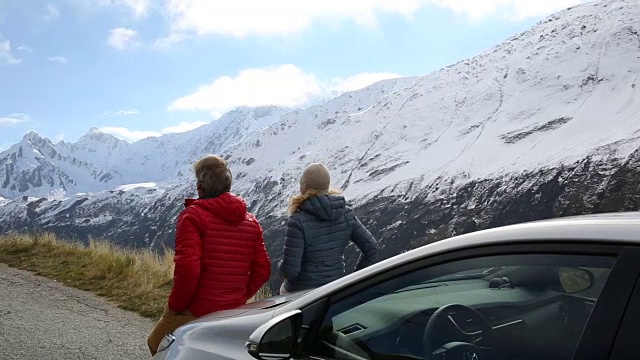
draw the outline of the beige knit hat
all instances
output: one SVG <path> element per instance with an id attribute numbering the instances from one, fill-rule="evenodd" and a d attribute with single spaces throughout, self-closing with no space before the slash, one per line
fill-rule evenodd
<path id="1" fill-rule="evenodd" d="M 300 190 L 302 194 L 305 194 L 308 190 L 312 189 L 317 191 L 324 192 L 328 191 L 330 186 L 330 175 L 329 171 L 326 166 L 321 163 L 312 163 L 305 168 L 301 176 L 300 181 Z"/>

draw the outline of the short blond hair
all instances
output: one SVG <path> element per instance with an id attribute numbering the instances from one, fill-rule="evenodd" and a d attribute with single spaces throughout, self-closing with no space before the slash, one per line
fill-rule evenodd
<path id="1" fill-rule="evenodd" d="M 232 174 L 225 160 L 219 156 L 215 155 L 208 155 L 195 162 L 193 166 L 197 181 L 202 184 L 205 196 L 217 196 L 231 190 L 232 180 Z"/>

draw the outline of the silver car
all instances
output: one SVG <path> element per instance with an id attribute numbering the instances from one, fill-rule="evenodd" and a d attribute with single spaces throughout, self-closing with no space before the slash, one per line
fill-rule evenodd
<path id="1" fill-rule="evenodd" d="M 472 233 L 437 242 L 383 261 L 312 291 L 275 297 L 231 310 L 214 313 L 187 324 L 165 338 L 155 359 L 247 359 L 434 360 L 491 360 L 496 359 L 533 360 L 640 359 L 640 343 L 635 343 L 640 335 L 640 213 L 617 213 L 565 218 L 521 224 Z"/>

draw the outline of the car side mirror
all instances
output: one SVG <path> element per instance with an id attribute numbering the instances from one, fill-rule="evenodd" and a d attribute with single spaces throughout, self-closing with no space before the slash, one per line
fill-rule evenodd
<path id="1" fill-rule="evenodd" d="M 588 289 L 592 287 L 595 281 L 594 275 L 589 271 L 581 268 L 571 267 L 562 267 L 557 270 L 562 288 L 566 293 L 571 294 L 577 293 Z"/>
<path id="2" fill-rule="evenodd" d="M 281 359 L 283 360 L 290 359 L 293 354 L 295 345 L 297 344 L 302 324 L 302 314 L 300 310 L 296 310 L 278 316 L 272 319 L 254 331 L 245 346 L 250 355 L 259 360 L 274 360 Z"/>

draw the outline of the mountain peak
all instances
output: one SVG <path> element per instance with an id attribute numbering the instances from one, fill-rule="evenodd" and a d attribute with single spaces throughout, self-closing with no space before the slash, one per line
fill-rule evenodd
<path id="1" fill-rule="evenodd" d="M 103 133 L 99 128 L 95 127 L 91 127 L 87 132 L 85 135 L 91 135 L 99 133 Z"/>
<path id="2" fill-rule="evenodd" d="M 39 141 L 43 140 L 43 138 L 40 134 L 33 130 L 28 131 L 23 137 L 22 141 L 26 141 L 30 142 L 35 141 Z"/>
<path id="3" fill-rule="evenodd" d="M 76 145 L 84 145 L 84 146 L 95 143 L 106 144 L 112 147 L 120 146 L 128 144 L 126 141 L 119 139 L 112 135 L 103 131 L 96 127 L 91 127 L 88 132 L 79 139 Z"/>
<path id="4" fill-rule="evenodd" d="M 24 135 L 22 139 L 17 145 L 21 146 L 25 146 L 27 148 L 35 148 L 37 149 L 43 147 L 49 146 L 50 148 L 54 144 L 48 139 L 42 136 L 34 130 L 31 130 Z"/>
<path id="5" fill-rule="evenodd" d="M 255 119 L 259 119 L 274 115 L 280 115 L 291 110 L 292 109 L 279 106 L 260 106 L 252 109 L 252 114 Z"/>
<path id="6" fill-rule="evenodd" d="M 281 115 L 287 112 L 294 110 L 296 108 L 291 108 L 282 106 L 274 105 L 264 105 L 260 106 L 239 106 L 230 111 L 226 113 L 220 118 L 232 116 L 235 117 L 241 116 L 245 117 L 250 116 L 255 119 L 259 119 L 270 116 L 277 115 Z"/>

